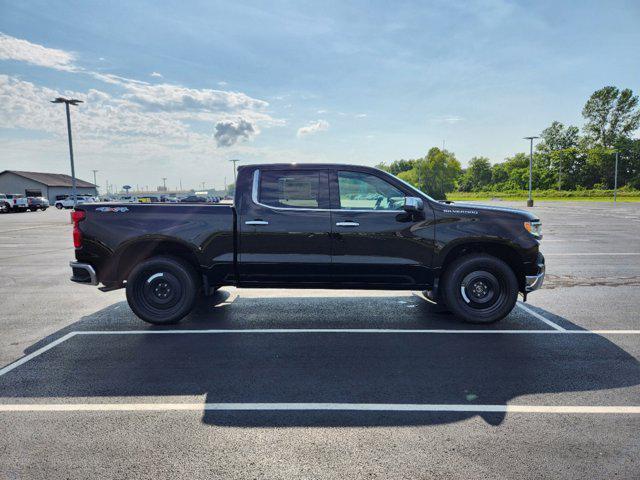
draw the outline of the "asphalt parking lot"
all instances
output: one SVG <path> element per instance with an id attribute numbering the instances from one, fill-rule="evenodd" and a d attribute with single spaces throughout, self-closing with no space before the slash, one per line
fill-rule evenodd
<path id="1" fill-rule="evenodd" d="M 543 223 L 548 276 L 544 287 L 501 322 L 487 327 L 466 324 L 437 311 L 416 292 L 222 289 L 213 297 L 202 300 L 195 312 L 177 326 L 166 328 L 147 326 L 130 312 L 122 290 L 105 293 L 69 282 L 68 262 L 73 256 L 69 210 L 0 215 L 0 416 L 0 478 L 8 478 L 392 478 L 638 478 L 640 462 L 640 203 L 542 203 L 535 207 Z"/>

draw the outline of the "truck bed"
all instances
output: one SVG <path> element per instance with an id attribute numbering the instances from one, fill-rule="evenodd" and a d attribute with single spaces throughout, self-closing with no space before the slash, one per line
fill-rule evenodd
<path id="1" fill-rule="evenodd" d="M 76 210 L 85 212 L 85 217 L 78 225 L 82 235 L 82 247 L 76 251 L 76 258 L 80 261 L 88 261 L 95 266 L 99 281 L 106 285 L 119 284 L 126 275 L 129 265 L 135 264 L 136 257 L 151 250 L 158 254 L 164 250 L 189 252 L 198 268 L 220 270 L 220 275 L 225 275 L 233 269 L 234 253 L 235 208 L 230 205 L 105 203 L 79 204 Z"/>

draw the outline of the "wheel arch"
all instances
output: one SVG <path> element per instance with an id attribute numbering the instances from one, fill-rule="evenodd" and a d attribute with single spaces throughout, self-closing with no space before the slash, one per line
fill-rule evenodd
<path id="1" fill-rule="evenodd" d="M 198 273 L 200 269 L 200 264 L 198 252 L 190 245 L 185 242 L 181 242 L 175 239 L 161 238 L 143 238 L 128 243 L 120 248 L 115 257 L 115 270 L 118 281 L 121 282 L 127 279 L 132 269 L 138 264 L 143 261 L 153 257 L 164 255 L 183 260 L 190 264 Z"/>

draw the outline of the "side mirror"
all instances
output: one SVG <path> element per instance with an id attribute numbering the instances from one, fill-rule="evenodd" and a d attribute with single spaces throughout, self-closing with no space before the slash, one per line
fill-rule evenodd
<path id="1" fill-rule="evenodd" d="M 419 198 L 415 197 L 405 197 L 403 209 L 407 212 L 413 213 L 422 211 L 424 208 L 423 200 Z"/>

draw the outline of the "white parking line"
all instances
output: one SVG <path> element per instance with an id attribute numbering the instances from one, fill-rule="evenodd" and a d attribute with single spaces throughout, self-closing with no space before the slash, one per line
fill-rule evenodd
<path id="1" fill-rule="evenodd" d="M 602 252 L 589 252 L 587 253 L 545 253 L 544 255 L 545 257 L 558 256 L 640 256 L 640 252 L 627 252 L 629 253 L 621 252 L 612 252 L 606 253 Z"/>
<path id="2" fill-rule="evenodd" d="M 21 365 L 38 356 L 74 336 L 78 333 L 76 332 L 72 332 L 65 335 L 37 350 L 8 365 L 0 370 L 0 377 L 7 373 Z"/>
<path id="3" fill-rule="evenodd" d="M 368 403 L 108 403 L 84 403 L 82 404 L 6 404 L 0 405 L 0 412 L 74 412 L 97 411 L 105 412 L 112 411 L 366 411 L 401 412 L 461 412 L 484 413 L 532 413 L 567 414 L 640 414 L 640 406 L 588 406 L 556 405 L 485 405 L 463 404 L 390 404 Z"/>
<path id="4" fill-rule="evenodd" d="M 565 331 L 564 328 L 549 320 L 540 314 L 534 311 L 520 302 L 515 303 L 519 308 L 528 313 L 539 320 L 550 326 L 556 330 L 561 331 Z"/>

